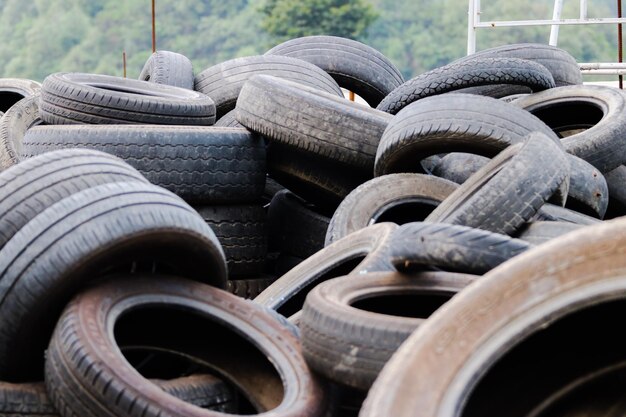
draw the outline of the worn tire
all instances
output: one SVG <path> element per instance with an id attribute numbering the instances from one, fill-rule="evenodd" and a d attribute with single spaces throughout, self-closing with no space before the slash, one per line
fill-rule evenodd
<path id="1" fill-rule="evenodd" d="M 325 235 L 325 246 L 363 228 L 375 223 L 388 221 L 398 224 L 424 220 L 428 214 L 457 188 L 456 184 L 440 178 L 419 174 L 405 173 L 407 174 L 391 174 L 375 178 L 363 184 L 351 192 L 342 202 L 333 215 Z"/>
<path id="2" fill-rule="evenodd" d="M 414 416 L 417 408 L 424 417 L 461 414 L 486 416 L 497 415 L 531 415 L 530 409 L 520 406 L 530 397 L 531 407 L 561 389 L 578 376 L 576 372 L 603 369 L 603 360 L 623 360 L 623 338 L 611 330 L 620 326 L 619 314 L 624 309 L 604 310 L 624 298 L 626 267 L 624 252 L 626 245 L 626 220 L 620 219 L 579 230 L 529 251 L 493 270 L 470 286 L 430 317 L 428 321 L 409 337 L 383 369 L 369 393 L 360 417 L 388 416 L 401 417 Z M 480 383 L 489 377 L 488 372 L 493 376 L 490 386 L 498 393 L 481 391 L 484 409 L 477 409 L 472 397 L 480 388 Z M 535 355 L 511 357 L 525 341 L 535 341 Z M 614 312 L 609 315 L 572 319 L 575 314 L 592 314 L 596 311 Z M 552 376 L 563 377 L 557 385 L 546 385 Z M 500 367 L 508 355 L 510 367 Z M 501 379 L 496 377 L 496 369 L 500 370 Z M 554 329 L 567 330 L 561 333 Z"/>
<path id="3" fill-rule="evenodd" d="M 343 93 L 335 81 L 325 72 L 313 64 L 299 59 L 282 56 L 273 56 L 251 56 L 232 59 L 210 67 L 198 74 L 195 79 L 195 89 L 212 98 L 216 105 L 216 114 L 218 119 L 234 109 L 238 97 L 243 86 L 252 76 L 262 74 L 272 76 L 323 91 L 339 97 L 343 97 Z"/>
<path id="4" fill-rule="evenodd" d="M 525 241 L 533 245 L 539 245 L 578 229 L 584 226 L 570 222 L 548 221 L 534 221 L 529 223 L 528 223 L 521 228 L 515 236 L 519 239 Z"/>
<path id="5" fill-rule="evenodd" d="M 244 128 L 244 126 L 236 120 L 235 110 L 231 110 L 218 119 L 214 125 L 216 127 L 225 127 Z"/>
<path id="6" fill-rule="evenodd" d="M 215 105 L 211 99 L 203 94 L 182 88 L 111 76 L 79 73 L 58 73 L 47 76 L 41 90 L 40 115 L 47 124 L 156 124 L 179 125 L 212 125 L 215 121 Z"/>
<path id="7" fill-rule="evenodd" d="M 618 217 L 626 215 L 626 166 L 622 165 L 604 175 L 607 182 L 609 194 L 609 205 L 608 209 L 609 213 L 612 217 Z"/>
<path id="8" fill-rule="evenodd" d="M 229 279 L 260 274 L 263 270 L 267 253 L 267 216 L 264 208 L 259 205 L 240 205 L 236 206 L 226 205 L 224 206 L 211 206 L 195 207 L 199 214 L 212 229 L 221 245 L 225 253 L 228 269 Z"/>
<path id="9" fill-rule="evenodd" d="M 363 98 L 370 106 L 375 107 L 388 94 L 404 82 L 402 75 L 393 63 L 381 53 L 368 45 L 349 39 L 332 36 L 308 36 L 289 40 L 278 45 L 269 50 L 265 55 L 284 55 L 307 61 L 321 68 L 332 76 L 340 86 L 354 92 Z"/>
<path id="10" fill-rule="evenodd" d="M 126 161 L 144 175 L 150 182 L 168 189 L 189 202 L 209 204 L 213 203 L 228 204 L 258 200 L 263 192 L 266 172 L 265 163 L 266 154 L 263 140 L 245 129 L 201 127 L 165 126 L 42 126 L 28 130 L 23 145 L 23 157 L 29 157 L 60 148 L 88 148 L 113 154 Z"/>
<path id="11" fill-rule="evenodd" d="M 531 219 L 546 201 L 556 194 L 566 195 L 569 184 L 569 166 L 566 155 L 552 139 L 540 133 L 531 133 L 523 144 L 516 144 L 504 150 L 442 202 L 424 221 L 430 222 L 458 224 L 504 234 L 512 234 L 524 223 Z"/>
<path id="12" fill-rule="evenodd" d="M 5 112 L 19 101 L 23 99 L 39 92 L 41 88 L 41 83 L 32 80 L 16 78 L 0 78 L 0 112 Z"/>
<path id="13" fill-rule="evenodd" d="M 224 414 L 193 406 L 165 393 L 134 370 L 122 355 L 118 346 L 167 332 L 183 338 L 163 338 L 157 342 L 166 345 L 178 344 L 187 351 L 201 344 L 203 349 L 196 349 L 196 354 L 239 383 L 247 394 L 255 399 L 261 412 L 267 411 L 267 416 L 286 417 L 319 414 L 324 404 L 323 391 L 307 367 L 302 355 L 298 340 L 285 325 L 259 306 L 215 288 L 177 278 L 159 277 L 138 279 L 134 281 L 120 280 L 93 289 L 76 298 L 66 309 L 58 324 L 48 350 L 46 361 L 46 384 L 52 401 L 64 416 L 173 417 L 177 416 L 202 417 L 219 416 Z M 140 328 L 127 322 L 127 333 L 122 327 L 115 336 L 107 328 L 117 322 L 123 323 L 118 312 L 140 311 L 151 306 L 163 318 L 161 323 L 150 323 L 150 316 L 143 315 L 144 326 Z M 195 333 L 223 335 L 219 343 L 214 343 L 211 337 L 199 343 Z M 191 328 L 185 318 L 194 319 L 201 328 Z M 192 343 L 185 343 L 185 337 L 195 336 Z"/>
<path id="14" fill-rule="evenodd" d="M 269 76 L 259 75 L 252 77 L 242 88 L 237 104 L 236 116 L 238 121 L 249 129 L 285 146 L 313 154 L 321 158 L 338 162 L 368 172 L 373 168 L 376 149 L 381 136 L 392 116 L 359 104 L 308 87 Z"/>
<path id="15" fill-rule="evenodd" d="M 409 271 L 435 267 L 451 271 L 455 271 L 480 275 L 527 250 L 532 246 L 528 243 L 508 236 L 463 226 L 440 223 L 416 223 L 400 226 L 394 234 L 393 239 L 389 252 L 391 263 L 400 271 Z"/>
<path id="16" fill-rule="evenodd" d="M 302 336 L 303 353 L 310 367 L 332 381 L 363 390 L 369 389 L 380 371 L 398 347 L 438 308 L 459 291 L 475 280 L 475 276 L 442 272 L 423 272 L 413 276 L 392 273 L 371 273 L 358 276 L 349 276 L 332 279 L 318 285 L 307 295 L 299 325 Z"/>
<path id="17" fill-rule="evenodd" d="M 470 153 L 465 153 L 453 152 L 442 157 L 437 165 L 433 168 L 432 173 L 434 175 L 462 185 L 472 175 L 489 162 L 490 158 Z"/>
<path id="18" fill-rule="evenodd" d="M 35 217 L 10 239 L 0 252 L 0 376 L 9 381 L 31 380 L 41 376 L 41 359 L 53 327 L 63 307 L 72 296 L 101 276 L 114 271 L 175 271 L 178 275 L 191 278 L 225 288 L 227 272 L 223 251 L 213 232 L 197 213 L 179 198 L 160 187 L 138 182 L 104 184 L 83 190 L 50 206 Z"/>
<path id="19" fill-rule="evenodd" d="M 194 76 L 192 62 L 185 56 L 178 53 L 167 51 L 156 51 L 149 57 L 142 70 L 139 76 L 139 80 L 193 90 L 194 88 Z"/>
<path id="20" fill-rule="evenodd" d="M 358 231 L 344 238 L 321 250 L 304 261 L 279 278 L 257 297 L 253 300 L 266 307 L 271 308 L 286 317 L 292 316 L 300 311 L 308 292 L 318 284 L 323 281 L 343 275 L 382 271 L 391 271 L 395 268 L 388 261 L 388 249 L 393 232 L 398 226 L 392 223 L 381 223 Z"/>
<path id="21" fill-rule="evenodd" d="M 626 95 L 617 89 L 603 86 L 577 85 L 557 88 L 524 97 L 516 100 L 511 104 L 528 111 L 543 121 L 556 132 L 569 135 L 561 139 L 566 151 L 579 157 L 590 163 L 604 174 L 616 168 L 626 162 L 626 150 L 622 144 L 622 139 L 626 133 Z M 584 129 L 581 133 L 568 134 L 579 130 Z"/>
<path id="22" fill-rule="evenodd" d="M 10 108 L 0 119 L 0 171 L 4 170 L 20 162 L 21 156 L 23 139 L 27 131 L 32 127 L 42 124 L 42 120 L 39 116 L 39 93 L 35 93 L 19 101 Z"/>
<path id="23" fill-rule="evenodd" d="M 260 277 L 256 278 L 228 280 L 226 290 L 231 293 L 245 299 L 253 299 L 261 293 L 278 278 L 268 275 L 261 275 Z"/>
<path id="24" fill-rule="evenodd" d="M 598 219 L 563 207 L 547 203 L 543 205 L 538 211 L 533 220 L 536 221 L 551 221 L 575 223 L 582 225 L 593 225 L 602 221 Z"/>
<path id="25" fill-rule="evenodd" d="M 376 109 L 392 114 L 396 114 L 406 106 L 418 100 L 431 96 L 438 95 L 470 87 L 498 84 L 507 84 L 522 85 L 528 87 L 533 91 L 540 91 L 555 87 L 554 79 L 550 73 L 544 66 L 530 61 L 514 58 L 478 58 L 450 64 L 432 70 L 415 77 L 398 87 L 383 99 Z"/>

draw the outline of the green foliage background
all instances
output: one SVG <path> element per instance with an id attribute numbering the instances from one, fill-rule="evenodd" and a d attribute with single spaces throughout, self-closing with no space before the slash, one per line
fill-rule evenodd
<path id="1" fill-rule="evenodd" d="M 192 60 L 196 71 L 231 58 L 262 53 L 285 38 L 302 34 L 325 34 L 332 30 L 358 39 L 380 50 L 396 64 L 407 78 L 463 56 L 466 48 L 467 0 L 359 0 L 369 6 L 361 21 L 345 17 L 362 15 L 360 8 L 337 9 L 334 17 L 324 13 L 335 3 L 347 3 L 329 0 L 157 0 L 157 48 L 183 53 Z M 128 53 L 128 77 L 137 77 L 151 51 L 150 0 L 0 0 L 0 77 L 21 77 L 41 80 L 50 73 L 60 71 L 78 71 L 122 75 L 122 50 Z M 560 46 L 574 55 L 579 62 L 616 60 L 617 38 L 615 26 L 599 25 L 583 27 L 561 27 Z M 482 0 L 482 21 L 539 18 L 551 18 L 553 0 Z M 524 42 L 548 42 L 549 27 L 526 28 L 481 30 L 478 35 L 478 49 L 507 43 Z M 615 16 L 615 0 L 593 0 L 589 2 L 589 15 L 599 17 Z M 298 8 L 313 7 L 274 15 L 269 21 L 262 9 L 272 3 L 291 3 L 295 2 Z M 578 17 L 578 1 L 566 1 L 565 17 Z M 289 19 L 296 19 L 296 23 L 289 25 Z"/>

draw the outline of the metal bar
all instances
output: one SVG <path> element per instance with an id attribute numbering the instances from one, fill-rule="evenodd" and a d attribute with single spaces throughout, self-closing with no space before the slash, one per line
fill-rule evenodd
<path id="1" fill-rule="evenodd" d="M 552 21 L 558 21 L 561 19 L 561 15 L 563 4 L 563 0 L 555 0 L 554 5 Z M 558 25 L 552 25 L 550 35 L 549 41 L 549 45 L 557 46 L 560 26 Z"/>
<path id="2" fill-rule="evenodd" d="M 155 4 L 155 0 L 152 0 L 152 52 L 155 53 L 156 51 L 156 21 Z"/>
<path id="3" fill-rule="evenodd" d="M 580 0 L 580 19 L 587 19 L 587 14 L 588 16 L 587 10 L 588 12 L 587 4 L 587 0 Z"/>
<path id="4" fill-rule="evenodd" d="M 618 24 L 618 62 L 621 63 L 623 62 L 623 54 L 622 31 L 622 24 Z M 617 0 L 617 10 L 618 18 L 622 18 L 622 7 L 621 0 Z M 619 88 L 623 90 L 623 75 L 619 73 Z"/>
<path id="5" fill-rule="evenodd" d="M 123 51 L 123 77 L 126 78 L 127 76 L 127 68 L 126 53 L 127 52 Z"/>
<path id="6" fill-rule="evenodd" d="M 622 75 L 626 74 L 626 69 L 597 69 L 599 70 L 591 69 L 584 69 L 580 72 L 586 75 L 618 75 L 622 74 Z"/>
<path id="7" fill-rule="evenodd" d="M 613 24 L 626 23 L 626 18 L 590 18 L 586 19 L 571 19 L 549 20 L 533 20 L 511 21 L 496 21 L 475 23 L 475 28 L 503 27 L 534 26 L 568 25 L 604 24 Z"/>
<path id="8" fill-rule="evenodd" d="M 479 22 L 476 22 L 476 5 L 475 0 L 469 0 L 468 13 L 468 23 L 467 46 L 467 55 L 475 54 L 476 48 L 476 24 Z"/>
<path id="9" fill-rule="evenodd" d="M 580 63 L 578 64 L 581 69 L 592 69 L 590 70 L 599 69 L 621 69 L 626 68 L 626 63 Z"/>

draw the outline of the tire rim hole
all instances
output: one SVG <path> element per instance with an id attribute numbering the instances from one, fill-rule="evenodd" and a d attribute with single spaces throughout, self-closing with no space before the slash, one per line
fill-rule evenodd
<path id="1" fill-rule="evenodd" d="M 0 111 L 5 112 L 16 103 L 24 98 L 24 95 L 18 93 L 5 91 L 0 93 Z"/>
<path id="2" fill-rule="evenodd" d="M 568 102 L 552 104 L 528 110 L 535 116 L 545 123 L 558 135 L 563 138 L 579 133 L 596 125 L 604 118 L 605 113 L 601 106 L 594 103 L 578 101 L 579 102 Z"/>
<path id="3" fill-rule="evenodd" d="M 433 313 L 452 298 L 454 294 L 430 292 L 416 292 L 412 293 L 377 294 L 356 300 L 349 304 L 358 309 L 375 313 L 394 316 L 427 319 Z"/>
<path id="4" fill-rule="evenodd" d="M 440 202 L 425 198 L 414 198 L 401 201 L 396 201 L 383 207 L 376 213 L 371 218 L 369 225 L 385 222 L 392 222 L 401 225 L 412 222 L 419 221 L 423 221 L 437 206 Z"/>

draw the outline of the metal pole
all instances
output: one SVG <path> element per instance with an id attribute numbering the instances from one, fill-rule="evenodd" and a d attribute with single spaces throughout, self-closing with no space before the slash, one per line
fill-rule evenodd
<path id="1" fill-rule="evenodd" d="M 127 52 L 123 51 L 123 77 L 126 78 L 127 76 L 127 68 L 126 53 Z"/>
<path id="2" fill-rule="evenodd" d="M 475 25 L 476 13 L 476 5 L 475 0 L 469 0 L 468 15 L 468 24 L 467 47 L 467 55 L 470 55 L 476 52 L 476 29 Z"/>
<path id="3" fill-rule="evenodd" d="M 155 0 L 152 0 L 152 52 L 155 53 L 156 51 L 156 23 L 155 4 Z"/>
<path id="4" fill-rule="evenodd" d="M 355 100 L 355 93 L 353 91 L 349 91 L 349 100 L 354 102 Z"/>
<path id="5" fill-rule="evenodd" d="M 622 26 L 621 22 L 618 26 L 618 62 L 621 63 L 623 62 L 623 55 L 622 32 Z M 622 4 L 621 0 L 617 0 L 617 8 L 618 18 L 622 18 Z M 621 73 L 619 76 L 619 88 L 623 90 L 623 76 Z"/>
<path id="6" fill-rule="evenodd" d="M 559 31 L 560 25 L 552 25 L 550 35 L 549 44 L 553 46 L 557 46 L 558 42 Z M 561 15 L 563 3 L 563 0 L 555 0 L 554 4 L 553 15 L 552 20 L 556 21 L 561 19 Z"/>
<path id="7" fill-rule="evenodd" d="M 587 19 L 587 0 L 580 0 L 580 19 Z"/>

